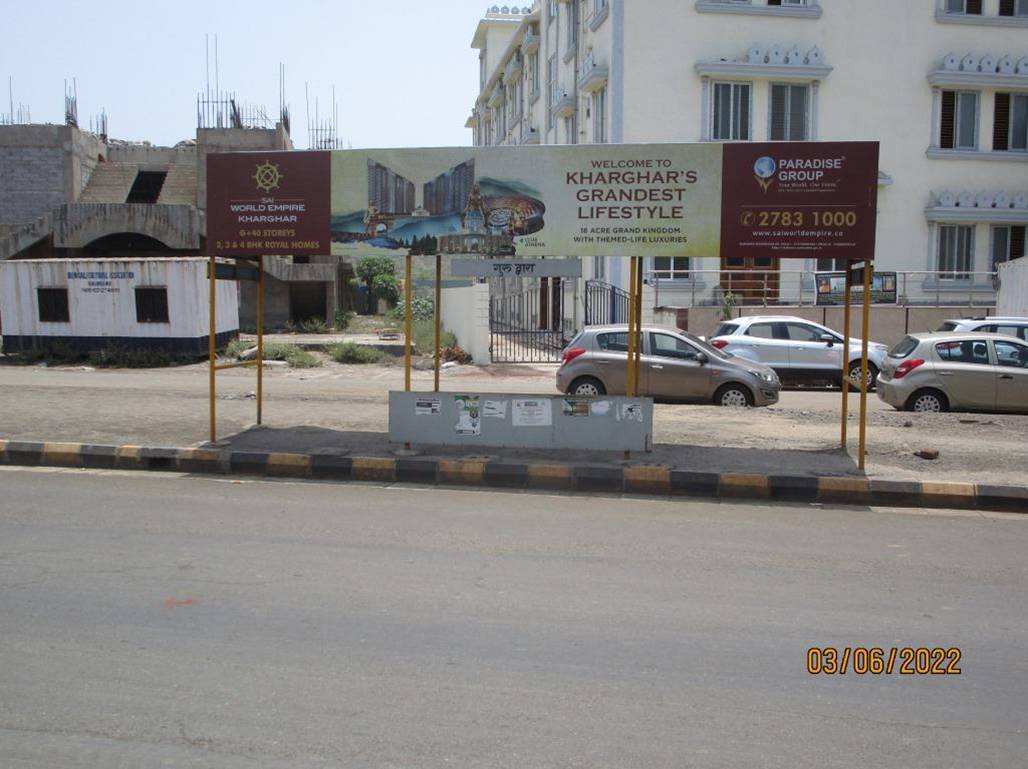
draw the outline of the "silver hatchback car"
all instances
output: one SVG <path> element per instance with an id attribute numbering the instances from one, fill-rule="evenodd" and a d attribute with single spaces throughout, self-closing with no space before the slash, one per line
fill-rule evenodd
<path id="1" fill-rule="evenodd" d="M 658 327 L 643 327 L 640 360 L 640 394 L 662 399 L 715 403 L 724 406 L 766 406 L 778 402 L 781 383 L 776 373 L 768 366 L 718 350 L 699 338 L 686 332 Z M 581 396 L 622 395 L 626 392 L 628 335 L 625 325 L 586 328 L 564 350 L 563 362 L 557 373 L 556 382 L 558 391 Z"/>
<path id="2" fill-rule="evenodd" d="M 1016 337 L 986 333 L 927 333 L 909 335 L 890 350 L 878 381 L 878 397 L 895 408 L 923 412 L 938 412 L 950 410 L 967 410 L 1028 413 L 1028 344 Z"/>

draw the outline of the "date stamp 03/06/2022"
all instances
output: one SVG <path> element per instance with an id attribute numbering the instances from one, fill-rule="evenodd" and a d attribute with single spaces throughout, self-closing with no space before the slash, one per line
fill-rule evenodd
<path id="1" fill-rule="evenodd" d="M 807 650 L 807 672 L 812 675 L 893 675 L 961 675 L 960 662 L 963 655 L 958 647 L 812 647 Z"/>

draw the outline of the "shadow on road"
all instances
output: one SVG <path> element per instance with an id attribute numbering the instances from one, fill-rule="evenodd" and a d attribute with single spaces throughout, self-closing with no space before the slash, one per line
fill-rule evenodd
<path id="1" fill-rule="evenodd" d="M 709 447 L 684 444 L 656 444 L 651 452 L 633 452 L 629 461 L 633 464 L 657 464 L 694 472 L 749 473 L 768 475 L 860 475 L 853 458 L 841 450 L 800 451 L 796 450 Z M 312 426 L 281 428 L 258 426 L 220 440 L 216 446 L 233 450 L 264 453 L 347 454 L 366 456 L 392 456 L 403 448 L 402 444 L 390 443 L 387 432 L 345 431 Z M 487 458 L 512 462 L 545 462 L 587 464 L 621 464 L 626 462 L 622 451 L 515 449 L 511 448 L 422 446 L 416 444 L 411 448 L 425 456 L 452 458 Z"/>

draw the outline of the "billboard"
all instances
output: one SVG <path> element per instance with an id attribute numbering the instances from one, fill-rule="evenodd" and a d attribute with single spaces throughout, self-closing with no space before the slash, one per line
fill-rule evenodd
<path id="1" fill-rule="evenodd" d="M 816 305 L 821 306 L 831 306 L 845 304 L 846 273 L 842 272 L 816 273 Z M 872 277 L 871 304 L 897 304 L 898 300 L 897 280 L 899 275 L 895 272 L 875 272 Z M 863 285 L 855 282 L 851 287 L 851 301 L 858 304 L 863 302 Z"/>
<path id="2" fill-rule="evenodd" d="M 672 256 L 713 257 L 758 251 L 780 256 L 870 258 L 873 254 L 877 175 L 877 143 L 787 143 L 759 145 L 703 143 L 699 144 L 604 145 L 362 150 L 322 152 L 242 153 L 208 156 L 208 246 L 218 255 L 299 254 L 448 254 L 493 257 L 581 256 Z"/>

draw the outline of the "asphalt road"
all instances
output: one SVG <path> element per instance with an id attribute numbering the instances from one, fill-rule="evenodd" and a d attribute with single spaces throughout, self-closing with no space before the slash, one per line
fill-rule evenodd
<path id="1" fill-rule="evenodd" d="M 1028 744 L 1028 517 L 680 502 L 228 480 L 6 468 L 0 472 L 0 762 L 4 768 L 293 767 L 861 767 L 1024 767 Z M 805 651 L 812 646 L 960 646 L 961 676 L 810 676 Z"/>

